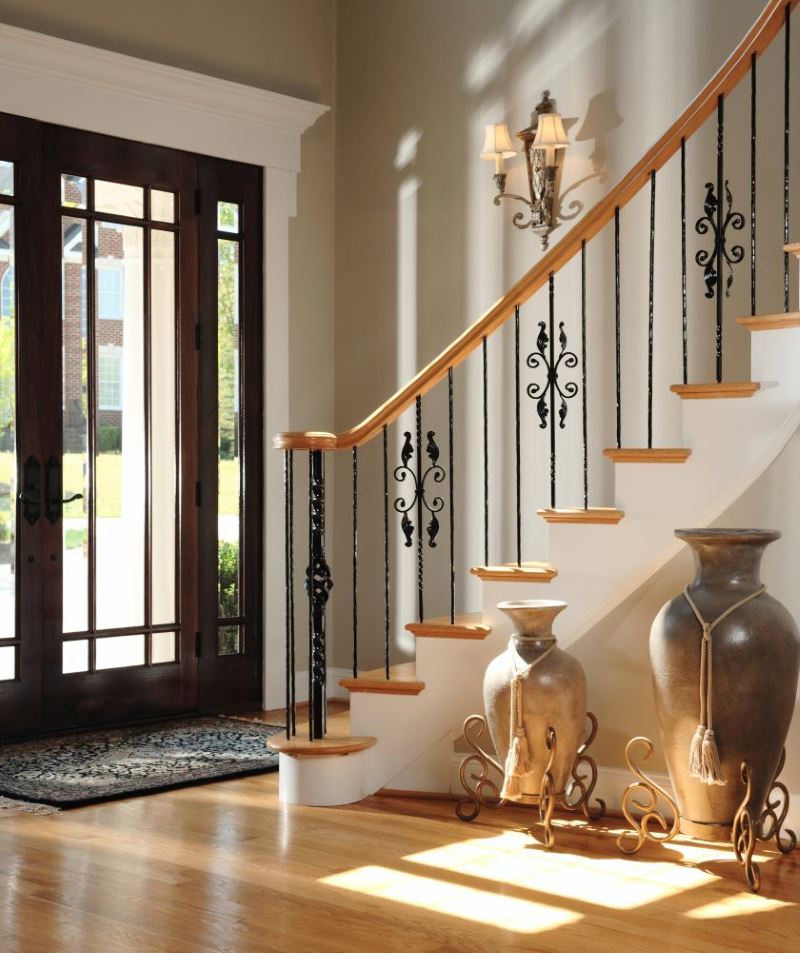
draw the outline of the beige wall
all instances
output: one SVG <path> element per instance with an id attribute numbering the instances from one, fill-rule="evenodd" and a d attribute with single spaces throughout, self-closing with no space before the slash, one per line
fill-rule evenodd
<path id="1" fill-rule="evenodd" d="M 335 0 L 226 0 L 222 3 L 209 0 L 139 0 L 135 4 L 115 0 L 0 0 L 0 22 L 214 76 L 330 105 L 335 103 Z M 334 366 L 330 358 L 333 345 L 333 164 L 334 116 L 328 112 L 302 138 L 302 173 L 298 180 L 298 215 L 291 225 L 291 268 L 290 301 L 292 370 L 291 403 L 293 418 L 286 426 L 332 426 Z M 304 372 L 313 367 L 315 388 L 308 388 Z"/>

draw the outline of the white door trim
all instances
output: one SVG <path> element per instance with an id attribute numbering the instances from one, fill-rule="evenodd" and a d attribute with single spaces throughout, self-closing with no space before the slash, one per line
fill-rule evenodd
<path id="1" fill-rule="evenodd" d="M 266 597 L 283 591 L 283 549 L 282 460 L 270 447 L 269 435 L 286 428 L 289 420 L 289 219 L 296 215 L 296 177 L 300 170 L 300 135 L 330 108 L 324 105 L 0 24 L 0 111 L 90 131 L 261 166 L 264 170 L 265 458 L 265 646 L 265 704 L 267 708 L 283 705 L 283 607 L 280 599 Z"/>

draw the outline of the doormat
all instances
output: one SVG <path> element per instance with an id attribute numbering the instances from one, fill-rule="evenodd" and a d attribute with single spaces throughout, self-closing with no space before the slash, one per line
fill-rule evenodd
<path id="1" fill-rule="evenodd" d="M 196 784 L 274 771 L 278 766 L 278 755 L 265 747 L 268 737 L 286 730 L 278 726 L 222 717 L 198 717 L 177 719 L 155 725 L 111 729 L 57 736 L 26 742 L 0 745 L 0 796 L 22 801 L 67 808 L 119 798 L 149 794 Z"/>

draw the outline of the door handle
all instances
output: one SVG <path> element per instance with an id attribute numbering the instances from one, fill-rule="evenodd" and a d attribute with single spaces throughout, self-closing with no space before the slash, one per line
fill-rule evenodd
<path id="1" fill-rule="evenodd" d="M 51 456 L 45 466 L 46 497 L 45 504 L 45 515 L 52 524 L 56 523 L 62 515 L 64 504 L 83 498 L 83 494 L 76 493 L 67 498 L 62 498 L 62 474 L 60 462 L 55 456 Z"/>
<path id="2" fill-rule="evenodd" d="M 32 526 L 37 522 L 41 515 L 41 465 L 35 456 L 31 455 L 26 461 L 23 467 L 23 486 L 18 498 L 22 505 L 23 518 Z"/>

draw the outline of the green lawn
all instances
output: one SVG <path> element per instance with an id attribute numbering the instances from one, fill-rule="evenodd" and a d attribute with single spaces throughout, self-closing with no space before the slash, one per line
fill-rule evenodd
<path id="1" fill-rule="evenodd" d="M 97 514 L 99 518 L 113 518 L 121 515 L 120 503 L 122 468 L 122 456 L 115 453 L 98 454 L 96 476 L 98 493 Z M 235 460 L 221 460 L 220 465 L 220 515 L 234 515 L 238 510 L 238 466 Z M 64 457 L 63 487 L 65 496 L 84 491 L 84 479 L 82 469 L 83 455 L 68 452 Z M 13 476 L 13 454 L 9 452 L 0 452 L 0 483 L 11 485 Z M 64 518 L 79 518 L 84 515 L 84 502 L 80 500 L 64 506 Z"/>

